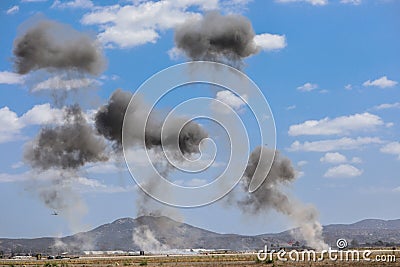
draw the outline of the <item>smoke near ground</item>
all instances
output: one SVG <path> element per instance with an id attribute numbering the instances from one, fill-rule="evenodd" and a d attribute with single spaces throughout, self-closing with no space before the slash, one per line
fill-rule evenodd
<path id="1" fill-rule="evenodd" d="M 242 59 L 259 52 L 259 49 L 254 41 L 255 34 L 250 21 L 246 18 L 240 15 L 222 15 L 217 12 L 210 12 L 200 19 L 190 19 L 175 29 L 175 41 L 176 47 L 184 52 L 191 60 L 205 60 L 226 63 L 238 68 L 242 65 Z"/>
<path id="2" fill-rule="evenodd" d="M 42 127 L 35 139 L 28 143 L 24 152 L 24 159 L 40 177 L 46 172 L 49 176 L 48 184 L 36 183 L 29 187 L 43 202 L 49 208 L 58 211 L 70 221 L 74 230 L 79 228 L 79 219 L 85 212 L 85 206 L 79 195 L 72 190 L 71 183 L 78 178 L 79 169 L 89 163 L 108 161 L 107 139 L 113 144 L 113 148 L 120 151 L 122 144 L 122 131 L 125 114 L 133 94 L 117 89 L 111 96 L 108 102 L 96 112 L 94 127 L 88 122 L 78 104 L 65 107 L 65 118 L 60 124 Z M 14 42 L 14 64 L 18 73 L 32 75 L 40 70 L 47 73 L 45 82 L 35 84 L 37 88 L 75 88 L 83 77 L 101 74 L 105 67 L 105 61 L 97 42 L 87 34 L 81 33 L 64 24 L 45 19 L 40 19 L 29 25 Z M 318 249 L 325 248 L 321 233 L 322 228 L 318 221 L 318 215 L 315 209 L 296 200 L 282 189 L 294 181 L 296 176 L 290 161 L 277 154 L 268 173 L 270 163 L 260 158 L 262 148 L 267 153 L 274 152 L 259 146 L 251 153 L 242 183 L 246 195 L 235 202 L 246 214 L 259 214 L 273 208 L 292 219 L 299 228 L 299 233 L 308 245 Z M 208 60 L 226 63 L 239 68 L 243 63 L 243 59 L 260 51 L 254 41 L 255 34 L 250 21 L 239 15 L 222 15 L 216 12 L 210 12 L 200 19 L 187 21 L 176 29 L 175 36 L 176 47 L 184 52 L 191 60 Z M 174 117 L 166 129 L 165 137 L 162 141 L 161 134 L 163 117 L 160 111 L 155 110 L 149 118 L 144 130 L 136 125 L 142 125 L 147 118 L 144 111 L 148 104 L 140 97 L 135 98 L 129 116 L 133 121 L 129 122 L 126 133 L 129 143 L 136 144 L 144 141 L 146 148 L 155 153 L 156 162 L 167 177 L 172 170 L 165 157 L 159 157 L 163 147 L 179 155 L 198 153 L 201 141 L 208 137 L 208 133 L 197 123 L 192 121 L 187 123 L 185 117 Z M 149 228 L 134 230 L 133 241 L 142 245 L 145 250 L 164 249 Z M 146 194 L 139 194 L 138 215 L 165 214 L 163 210 L 153 207 Z M 256 192 L 248 193 L 248 184 L 255 175 L 266 175 L 266 180 Z M 63 107 L 68 94 L 66 90 L 60 95 L 54 93 L 54 104 Z M 261 171 L 255 171 L 257 166 L 261 166 Z M 149 187 L 158 187 L 149 183 Z"/>
<path id="3" fill-rule="evenodd" d="M 106 153 L 106 145 L 104 141 L 88 123 L 82 111 L 78 105 L 66 107 L 64 120 L 61 124 L 57 125 L 43 127 L 35 139 L 26 144 L 24 154 L 24 161 L 30 165 L 33 169 L 33 177 L 26 189 L 39 197 L 46 207 L 57 212 L 68 221 L 69 226 L 73 232 L 77 232 L 82 231 L 83 226 L 81 222 L 82 217 L 86 214 L 87 210 L 86 206 L 80 194 L 73 188 L 73 184 L 80 179 L 78 172 L 79 168 L 90 162 L 106 161 L 108 159 Z M 92 246 L 90 240 L 81 240 L 81 243 L 88 247 Z"/>
<path id="4" fill-rule="evenodd" d="M 88 35 L 75 30 L 68 25 L 62 24 L 58 22 L 46 19 L 40 19 L 36 21 L 29 21 L 29 27 L 18 37 L 14 40 L 14 60 L 16 69 L 19 74 L 26 74 L 32 71 L 41 69 L 56 70 L 60 69 L 81 71 L 89 74 L 96 75 L 100 74 L 105 68 L 105 62 L 100 48 L 94 39 Z"/>
<path id="5" fill-rule="evenodd" d="M 289 217 L 295 224 L 298 229 L 298 233 L 302 239 L 306 241 L 308 245 L 316 249 L 323 249 L 327 248 L 322 236 L 322 227 L 318 220 L 318 212 L 314 207 L 303 204 L 284 191 L 284 187 L 293 182 L 296 178 L 296 173 L 289 159 L 282 157 L 278 151 L 277 151 L 269 172 L 268 171 L 270 164 L 267 159 L 274 151 L 265 147 L 259 146 L 253 150 L 249 158 L 248 165 L 245 171 L 242 183 L 242 188 L 246 195 L 236 200 L 235 203 L 244 213 L 252 215 L 260 214 L 269 210 L 273 209 Z M 248 194 L 248 189 L 251 179 L 256 178 L 255 175 L 262 175 L 266 176 L 264 183 L 254 192 Z M 261 172 L 255 170 L 260 167 Z"/>
<path id="6" fill-rule="evenodd" d="M 149 252 L 157 253 L 158 252 L 165 251 L 169 249 L 169 247 L 159 242 L 154 234 L 147 225 L 141 225 L 143 226 L 136 227 L 133 231 L 132 240 L 136 245 L 140 247 L 140 249 Z"/>
<path id="7" fill-rule="evenodd" d="M 174 155 L 178 158 L 183 159 L 182 155 L 187 154 L 198 153 L 200 142 L 209 136 L 200 125 L 192 121 L 181 127 L 187 119 L 176 116 L 171 121 L 170 127 L 164 128 L 166 137 L 163 141 L 161 135 L 163 118 L 160 110 L 154 109 L 148 119 L 146 112 L 149 106 L 140 95 L 136 95 L 128 110 L 128 106 L 131 100 L 132 94 L 117 88 L 112 94 L 107 103 L 100 108 L 95 115 L 95 126 L 98 133 L 102 135 L 113 144 L 113 148 L 119 152 L 122 148 L 122 131 L 125 114 L 129 111 L 129 124 L 125 125 L 125 129 L 124 134 L 125 142 L 134 147 L 138 144 L 145 144 L 144 148 L 139 147 L 135 153 L 139 157 L 147 158 L 145 148 L 155 167 L 163 177 L 167 178 L 174 169 L 165 156 L 165 149 L 169 150 Z M 171 208 L 167 208 L 151 198 L 139 189 L 137 193 L 136 210 L 137 208 L 137 217 L 146 215 L 157 216 L 162 215 L 177 218 L 181 217 L 178 211 Z M 144 250 L 156 252 L 170 249 L 158 241 L 156 236 L 149 227 L 134 229 L 132 238 L 133 242 Z M 146 185 L 142 185 L 148 193 L 154 190 L 159 190 L 159 185 L 154 177 L 148 176 Z M 146 125 L 145 129 L 137 126 L 139 125 Z"/>

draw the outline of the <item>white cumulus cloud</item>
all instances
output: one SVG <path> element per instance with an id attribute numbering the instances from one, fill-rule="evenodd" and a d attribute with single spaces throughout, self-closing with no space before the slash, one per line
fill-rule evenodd
<path id="1" fill-rule="evenodd" d="M 304 122 L 300 124 L 292 125 L 289 128 L 288 134 L 292 136 L 307 135 L 338 135 L 347 134 L 351 132 L 357 131 L 361 131 L 372 130 L 379 126 L 385 125 L 380 117 L 376 115 L 365 112 L 365 113 L 339 117 L 331 119 L 327 117 L 323 119 L 319 120 L 309 120 Z"/>
<path id="2" fill-rule="evenodd" d="M 223 91 L 218 91 L 216 95 L 216 99 L 226 104 L 236 111 L 241 111 L 244 107 L 246 105 L 245 101 L 247 101 L 247 95 L 243 95 L 244 100 L 244 101 L 240 98 L 230 91 L 228 90 L 221 90 Z M 212 108 L 216 109 L 216 105 L 212 105 Z"/>
<path id="3" fill-rule="evenodd" d="M 380 78 L 372 81 L 370 80 L 365 81 L 362 86 L 369 87 L 373 86 L 383 88 L 388 88 L 396 86 L 398 83 L 397 81 L 391 80 L 386 77 L 388 76 L 384 76 Z"/>
<path id="4" fill-rule="evenodd" d="M 11 72 L 7 71 L 0 71 L 0 84 L 22 84 L 24 81 L 22 76 L 16 73 Z"/>
<path id="5" fill-rule="evenodd" d="M 328 169 L 324 175 L 324 177 L 335 177 L 339 178 L 352 177 L 356 177 L 362 175 L 363 171 L 349 164 L 342 164 Z"/>
<path id="6" fill-rule="evenodd" d="M 380 150 L 383 153 L 396 155 L 400 161 L 400 142 L 391 142 L 382 147 Z"/>
<path id="7" fill-rule="evenodd" d="M 0 108 L 0 125 L 3 125 L 0 129 L 0 143 L 2 143 L 17 140 L 21 138 L 21 130 L 27 126 L 36 125 L 48 124 L 52 123 L 56 123 L 62 120 L 63 116 L 63 111 L 58 109 L 51 108 L 50 104 L 45 104 L 35 106 L 20 117 L 13 111 L 6 107 Z"/>
<path id="8" fill-rule="evenodd" d="M 287 46 L 286 39 L 285 35 L 282 35 L 265 33 L 263 34 L 259 34 L 254 37 L 254 41 L 258 47 L 265 51 L 269 51 L 278 50 L 285 48 Z"/>
<path id="9" fill-rule="evenodd" d="M 189 10 L 195 6 L 203 10 L 218 9 L 218 0 L 181 0 L 177 1 L 169 0 L 163 0 L 161 1 L 147 1 L 145 2 L 139 1 L 131 5 L 118 5 L 97 7 L 92 11 L 84 15 L 81 21 L 84 25 L 98 25 L 101 30 L 98 36 L 99 40 L 109 47 L 114 47 L 127 48 L 150 43 L 155 43 L 160 36 L 160 33 L 166 30 L 171 29 L 187 20 L 201 17 L 201 13 Z"/>
<path id="10" fill-rule="evenodd" d="M 299 141 L 294 141 L 288 149 L 290 151 L 297 151 L 318 152 L 325 152 L 341 150 L 349 150 L 360 149 L 366 145 L 379 144 L 384 143 L 381 139 L 377 137 L 360 137 L 354 138 L 344 137 L 340 139 L 333 139 L 309 142 L 309 141 L 302 143 Z"/>
<path id="11" fill-rule="evenodd" d="M 333 152 L 329 152 L 324 155 L 324 156 L 320 158 L 320 161 L 324 163 L 330 163 L 334 164 L 346 162 L 347 160 L 346 156 L 345 156 L 342 154 L 337 152 L 331 153 Z"/>

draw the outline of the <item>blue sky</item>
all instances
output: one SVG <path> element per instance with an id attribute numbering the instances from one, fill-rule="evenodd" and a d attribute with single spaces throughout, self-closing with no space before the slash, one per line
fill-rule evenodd
<path id="1" fill-rule="evenodd" d="M 206 10 L 218 8 L 224 13 L 240 13 L 251 21 L 257 35 L 265 34 L 261 52 L 246 59 L 243 71 L 259 86 L 271 106 L 277 129 L 277 146 L 281 153 L 290 158 L 300 173 L 299 178 L 289 189 L 298 198 L 317 207 L 322 224 L 348 223 L 367 218 L 397 219 L 400 214 L 395 204 L 400 201 L 400 141 L 399 137 L 400 87 L 400 34 L 398 29 L 400 2 L 395 0 L 313 0 L 239 1 L 228 2 L 214 0 L 176 1 L 174 6 L 165 0 L 158 3 L 142 1 L 118 1 L 111 8 L 109 1 L 78 0 L 61 2 L 30 0 L 14 1 L 2 0 L 0 5 L 1 34 L 0 51 L 0 190 L 1 200 L 0 237 L 27 237 L 65 235 L 73 231 L 64 216 L 51 216 L 51 211 L 32 193 L 28 166 L 21 164 L 24 144 L 36 135 L 50 108 L 51 99 L 48 93 L 31 93 L 24 82 L 27 78 L 15 74 L 12 59 L 13 42 L 23 22 L 39 13 L 47 18 L 71 25 L 75 29 L 89 33 L 102 43 L 108 64 L 104 73 L 96 78 L 97 96 L 83 101 L 87 110 L 94 109 L 106 101 L 112 92 L 117 88 L 133 91 L 151 75 L 174 64 L 187 61 L 184 57 L 173 58 L 169 52 L 174 47 L 173 30 L 183 17 L 193 14 L 201 15 Z M 121 163 L 85 167 L 86 180 L 80 181 L 75 187 L 87 207 L 80 230 L 88 229 L 121 217 L 135 217 L 137 193 L 132 180 Z M 291 226 L 285 217 L 272 211 L 254 218 L 247 218 L 221 201 L 204 207 L 192 209 L 168 209 L 167 214 L 191 224 L 218 232 L 252 234 L 285 230 Z M 126 16 L 126 25 L 114 18 Z"/>

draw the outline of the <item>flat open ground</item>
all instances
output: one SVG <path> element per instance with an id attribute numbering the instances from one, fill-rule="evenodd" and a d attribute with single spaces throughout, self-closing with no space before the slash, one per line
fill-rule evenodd
<path id="1" fill-rule="evenodd" d="M 0 266 L 38 266 L 49 267 L 53 266 L 62 267 L 73 267 L 77 266 L 81 267 L 100 266 L 108 267 L 119 266 L 183 266 L 187 267 L 194 266 L 228 266 L 232 267 L 241 266 L 304 266 L 350 266 L 354 267 L 371 266 L 400 266 L 400 251 L 381 250 L 372 252 L 371 261 L 353 261 L 349 262 L 345 261 L 331 261 L 325 257 L 323 261 L 315 261 L 296 262 L 290 261 L 286 262 L 278 260 L 275 254 L 273 262 L 260 262 L 255 254 L 226 254 L 204 255 L 173 255 L 127 256 L 87 257 L 83 257 L 76 259 L 48 260 L 38 260 L 34 259 L 24 260 L 10 259 L 4 260 L 0 260 Z M 395 261 L 387 262 L 378 262 L 374 260 L 376 255 L 391 255 L 395 256 Z"/>

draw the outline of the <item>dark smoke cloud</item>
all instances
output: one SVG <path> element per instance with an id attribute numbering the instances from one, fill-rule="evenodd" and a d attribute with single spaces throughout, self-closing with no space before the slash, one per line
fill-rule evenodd
<path id="1" fill-rule="evenodd" d="M 81 179 L 78 174 L 79 168 L 87 163 L 103 161 L 107 160 L 106 145 L 104 138 L 87 122 L 83 113 L 78 103 L 64 108 L 71 91 L 75 94 L 80 90 L 93 88 L 92 75 L 99 75 L 105 69 L 105 61 L 100 47 L 93 37 L 79 32 L 67 25 L 41 18 L 35 17 L 21 26 L 25 28 L 14 41 L 13 54 L 16 71 L 20 74 L 29 74 L 25 80 L 25 85 L 31 88 L 31 92 L 43 90 L 52 90 L 51 95 L 55 105 L 65 110 L 65 117 L 57 125 L 45 126 L 41 129 L 36 138 L 26 145 L 24 152 L 24 160 L 33 168 L 31 180 L 27 190 L 33 192 L 49 208 L 57 211 L 68 220 L 70 226 L 74 232 L 81 231 L 81 218 L 86 212 L 86 207 L 80 195 L 72 188 L 73 184 Z"/>
<path id="2" fill-rule="evenodd" d="M 166 131 L 167 138 L 162 143 L 161 134 L 162 123 L 157 110 L 149 117 L 145 133 L 145 143 L 147 148 L 157 148 L 163 145 L 173 149 L 178 149 L 183 153 L 199 153 L 199 145 L 202 140 L 208 136 L 202 127 L 198 124 L 192 121 L 188 123 L 180 131 L 180 126 L 185 119 L 180 117 L 174 118 Z M 107 104 L 101 107 L 95 116 L 95 124 L 98 132 L 109 140 L 114 142 L 118 148 L 121 148 L 122 142 L 122 130 L 124 117 L 132 95 L 131 93 L 117 89 L 111 96 Z M 144 100 L 137 95 L 131 105 L 129 118 L 133 119 L 127 129 L 127 138 L 130 138 L 132 143 L 142 142 L 142 129 L 135 126 L 135 122 L 141 122 L 139 125 L 147 118 L 143 112 Z M 179 135 L 179 148 L 174 147 L 174 142 Z"/>
<path id="3" fill-rule="evenodd" d="M 84 165 L 89 162 L 96 162 L 108 160 L 105 153 L 106 146 L 102 138 L 97 135 L 95 131 L 87 122 L 79 106 L 75 105 L 66 108 L 65 122 L 61 125 L 53 127 L 48 127 L 42 128 L 35 140 L 27 146 L 24 155 L 25 160 L 34 168 L 44 170 L 52 168 L 57 169 L 76 169 Z"/>
<path id="4" fill-rule="evenodd" d="M 290 160 L 286 158 L 282 158 L 277 150 L 269 172 L 267 172 L 270 163 L 267 159 L 271 159 L 274 152 L 275 151 L 259 146 L 252 151 L 244 175 L 243 180 L 246 191 L 247 190 L 251 180 L 255 178 L 254 175 L 258 166 L 266 171 L 257 172 L 257 174 L 263 176 L 262 178 L 266 177 L 264 182 L 259 189 L 252 193 L 247 195 L 245 199 L 239 201 L 238 203 L 247 212 L 257 213 L 264 209 L 270 208 L 271 206 L 280 211 L 285 213 L 286 209 L 284 205 L 286 201 L 287 197 L 279 191 L 279 186 L 289 184 L 295 180 L 296 174 Z M 262 150 L 264 159 L 260 159 Z"/>
<path id="5" fill-rule="evenodd" d="M 303 203 L 294 198 L 288 193 L 284 191 L 284 187 L 291 184 L 296 178 L 296 172 L 290 160 L 281 156 L 277 150 L 272 165 L 269 160 L 275 151 L 259 145 L 250 155 L 247 167 L 244 174 L 242 186 L 242 195 L 235 201 L 230 200 L 230 204 L 234 203 L 241 209 L 243 213 L 253 215 L 268 212 L 271 208 L 289 217 L 296 225 L 299 237 L 305 240 L 308 245 L 317 249 L 326 249 L 327 247 L 322 236 L 322 227 L 318 220 L 318 212 L 314 207 Z M 248 193 L 250 181 L 255 178 L 265 178 L 264 183 L 254 192 Z M 260 175 L 264 177 L 254 177 Z M 268 173 L 269 165 L 271 168 Z"/>
<path id="6" fill-rule="evenodd" d="M 122 129 L 124 116 L 126 112 L 129 102 L 132 96 L 130 92 L 125 91 L 118 89 L 113 92 L 107 104 L 101 107 L 96 114 L 95 119 L 95 125 L 99 133 L 109 140 L 114 141 L 120 146 L 122 143 Z"/>
<path id="7" fill-rule="evenodd" d="M 14 41 L 14 58 L 16 70 L 20 74 L 25 74 L 31 71 L 42 69 L 53 70 L 51 69 L 62 70 L 74 70 L 94 75 L 101 73 L 106 65 L 100 48 L 97 44 L 95 40 L 88 35 L 74 30 L 70 26 L 46 19 L 40 19 L 30 25 L 23 34 Z"/>
<path id="8" fill-rule="evenodd" d="M 175 41 L 176 47 L 184 51 L 187 56 L 193 60 L 207 60 L 227 63 L 239 68 L 242 63 L 242 59 L 258 52 L 259 50 L 254 41 L 255 34 L 250 21 L 245 17 L 238 15 L 228 15 L 224 16 L 216 12 L 209 12 L 201 20 L 188 20 L 177 28 L 175 32 Z"/>

